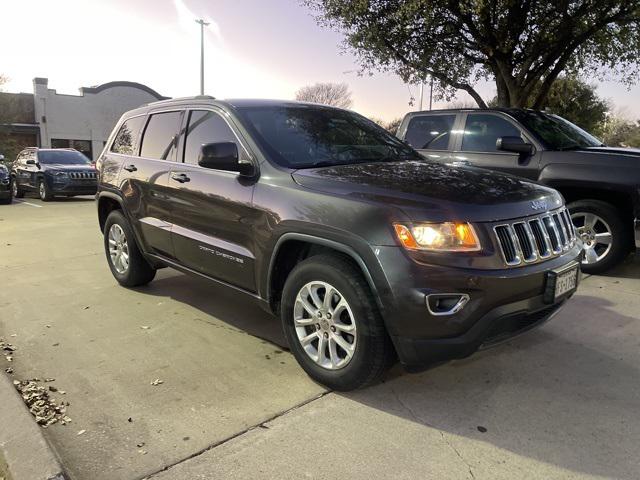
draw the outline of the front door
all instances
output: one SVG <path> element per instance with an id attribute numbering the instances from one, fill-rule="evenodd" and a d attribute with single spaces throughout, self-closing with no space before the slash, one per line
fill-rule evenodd
<path id="1" fill-rule="evenodd" d="M 169 182 L 172 202 L 172 236 L 175 255 L 180 264 L 208 276 L 252 292 L 256 291 L 254 267 L 255 262 L 252 226 L 255 213 L 252 207 L 253 182 L 246 181 L 236 173 L 200 167 L 198 162 L 201 146 L 208 143 L 223 142 L 236 142 L 241 157 L 249 155 L 229 124 L 216 110 L 191 110 L 188 115 L 181 145 L 183 163 L 178 162 L 172 169 Z"/>
<path id="2" fill-rule="evenodd" d="M 16 178 L 20 187 L 25 190 L 35 190 L 37 187 L 37 177 L 40 169 L 37 163 L 37 158 L 35 150 L 27 151 L 21 154 L 17 163 L 16 174 Z M 33 163 L 26 163 L 30 161 Z"/>
<path id="3" fill-rule="evenodd" d="M 514 136 L 521 137 L 526 143 L 532 143 L 516 124 L 504 116 L 498 113 L 487 113 L 471 112 L 466 114 L 463 131 L 458 136 L 456 148 L 452 155 L 452 161 L 498 171 L 536 180 L 538 176 L 539 153 L 529 155 L 500 151 L 496 147 L 497 138 L 508 136 Z"/>

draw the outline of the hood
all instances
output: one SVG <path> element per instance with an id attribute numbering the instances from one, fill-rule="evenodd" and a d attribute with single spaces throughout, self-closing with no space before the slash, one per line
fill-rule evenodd
<path id="1" fill-rule="evenodd" d="M 367 163 L 298 170 L 292 174 L 295 181 L 304 187 L 336 195 L 350 196 L 361 200 L 399 207 L 414 221 L 460 221 L 489 222 L 509 219 L 542 213 L 544 208 L 551 209 L 561 206 L 563 202 L 562 198 L 555 190 L 512 176 L 472 167 L 457 167 L 426 161 Z"/>
<path id="2" fill-rule="evenodd" d="M 55 171 L 78 171 L 83 172 L 87 171 L 88 172 L 95 171 L 94 167 L 90 165 L 74 164 L 68 165 L 70 164 L 41 164 L 41 169 L 44 171 L 50 170 Z"/>

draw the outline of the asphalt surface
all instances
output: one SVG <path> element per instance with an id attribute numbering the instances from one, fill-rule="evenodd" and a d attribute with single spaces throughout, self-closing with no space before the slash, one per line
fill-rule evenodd
<path id="1" fill-rule="evenodd" d="M 612 275 L 586 278 L 574 298 L 561 313 L 543 327 L 489 351 L 412 376 L 395 367 L 381 385 L 349 394 L 333 394 L 309 380 L 283 346 L 278 321 L 239 295 L 165 268 L 149 286 L 129 291 L 117 285 L 107 268 L 93 200 L 80 198 L 47 203 L 29 198 L 0 209 L 0 334 L 15 344 L 12 379 L 55 378 L 56 398 L 69 402 L 70 425 L 53 425 L 43 431 L 72 479 L 285 479 L 314 478 L 387 479 L 640 478 L 640 406 L 640 262 L 632 259 Z M 2 370 L 10 365 L 0 356 Z"/>

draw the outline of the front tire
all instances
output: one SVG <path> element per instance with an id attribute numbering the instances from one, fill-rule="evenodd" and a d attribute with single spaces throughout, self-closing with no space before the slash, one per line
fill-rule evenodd
<path id="1" fill-rule="evenodd" d="M 343 391 L 356 389 L 375 383 L 394 362 L 395 353 L 372 293 L 361 273 L 348 259 L 337 255 L 318 255 L 307 259 L 298 264 L 289 275 L 284 286 L 281 305 L 281 318 L 284 332 L 291 350 L 300 365 L 310 377 L 334 390 Z"/>
<path id="2" fill-rule="evenodd" d="M 132 230 L 126 218 L 120 210 L 114 210 L 108 215 L 104 229 L 104 246 L 109 266 L 114 278 L 124 287 L 134 287 L 144 285 L 152 281 L 157 271 L 146 260 L 138 247 Z"/>
<path id="3" fill-rule="evenodd" d="M 622 261 L 631 252 L 631 235 L 620 214 L 619 210 L 612 205 L 598 200 L 579 200 L 568 205 L 577 234 L 582 239 L 584 246 L 584 257 L 581 267 L 583 272 L 590 274 L 598 274 L 607 271 Z"/>
<path id="4" fill-rule="evenodd" d="M 54 197 L 48 185 L 44 178 L 39 179 L 38 189 L 38 193 L 41 200 L 45 202 L 51 201 Z"/>

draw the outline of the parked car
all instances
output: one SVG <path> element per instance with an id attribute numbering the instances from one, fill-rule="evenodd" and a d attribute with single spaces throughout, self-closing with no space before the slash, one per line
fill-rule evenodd
<path id="1" fill-rule="evenodd" d="M 237 100 L 218 101 L 209 96 L 158 102 L 126 113 L 118 123 L 99 159 L 98 214 L 108 264 L 116 281 L 130 288 L 151 282 L 158 268 L 169 266 L 237 290 L 280 317 L 290 349 L 304 370 L 314 379 L 334 389 L 348 390 L 374 382 L 397 357 L 412 372 L 445 360 L 464 357 L 539 324 L 552 317 L 577 288 L 582 250 L 559 192 L 515 177 L 473 168 L 453 167 L 425 161 L 417 152 L 361 115 L 339 109 L 305 103 Z"/>
<path id="2" fill-rule="evenodd" d="M 56 196 L 95 195 L 97 190 L 97 173 L 95 168 L 87 157 L 74 149 L 49 149 L 32 147 L 22 150 L 18 155 L 11 169 L 12 188 L 14 197 L 21 198 L 29 191 L 36 192 L 43 201 L 50 201 Z"/>
<path id="3" fill-rule="evenodd" d="M 517 109 L 455 109 L 406 114 L 398 130 L 398 136 L 415 148 L 427 158 L 446 163 L 467 164 L 517 175 L 552 187 L 560 191 L 566 200 L 575 226 L 582 240 L 585 252 L 582 268 L 585 273 L 602 273 L 612 268 L 640 244 L 640 150 L 606 147 L 601 141 L 559 116 L 537 111 Z"/>
<path id="4" fill-rule="evenodd" d="M 2 161 L 4 157 L 0 155 L 0 174 L 0 204 L 10 204 L 12 201 L 12 191 L 9 171 Z"/>

